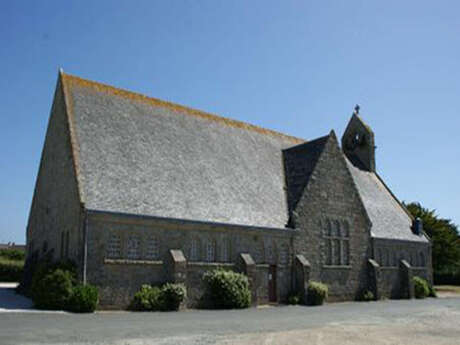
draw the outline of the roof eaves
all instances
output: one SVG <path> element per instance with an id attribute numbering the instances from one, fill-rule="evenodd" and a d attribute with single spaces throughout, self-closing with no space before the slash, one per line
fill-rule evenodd
<path id="1" fill-rule="evenodd" d="M 107 215 L 117 217 L 138 219 L 149 220 L 154 220 L 174 223 L 177 224 L 200 224 L 212 226 L 226 227 L 230 228 L 239 229 L 260 230 L 271 231 L 281 233 L 298 234 L 299 230 L 291 228 L 282 228 L 250 225 L 227 223 L 207 221 L 189 219 L 177 218 L 164 217 L 148 215 L 143 215 L 128 213 L 110 211 L 91 209 L 87 209 L 87 215 Z"/>
<path id="2" fill-rule="evenodd" d="M 63 94 L 65 110 L 69 131 L 71 148 L 71 153 L 74 170 L 80 202 L 80 203 L 84 209 L 85 199 L 83 185 L 83 180 L 82 175 L 80 171 L 80 164 L 79 147 L 77 134 L 75 128 L 75 122 L 73 110 L 73 105 L 72 98 L 69 93 L 68 77 L 60 68 L 59 73 L 58 85 L 59 83 L 61 87 Z"/>

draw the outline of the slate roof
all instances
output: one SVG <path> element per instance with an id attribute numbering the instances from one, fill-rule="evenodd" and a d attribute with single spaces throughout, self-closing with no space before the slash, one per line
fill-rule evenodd
<path id="1" fill-rule="evenodd" d="M 288 225 L 290 211 L 294 208 L 307 183 L 327 140 L 327 136 L 308 142 L 301 139 L 146 96 L 60 73 L 69 119 L 73 152 L 81 201 L 89 210 L 147 216 L 272 228 L 284 228 Z M 427 242 L 426 238 L 411 233 L 411 219 L 376 174 L 358 169 L 345 158 L 372 224 L 371 232 L 373 237 Z"/>
<path id="2" fill-rule="evenodd" d="M 377 238 L 394 239 L 421 242 L 428 242 L 427 238 L 423 235 L 419 236 L 413 233 L 411 229 L 412 224 L 412 220 L 376 173 L 360 169 L 356 167 L 346 158 L 345 158 L 367 213 L 372 223 L 371 236 Z"/>
<path id="3" fill-rule="evenodd" d="M 289 211 L 294 210 L 303 193 L 304 190 L 310 179 L 312 173 L 328 139 L 330 135 L 328 135 L 309 142 L 303 143 L 283 151 L 287 188 L 287 193 L 288 207 Z"/>
<path id="4" fill-rule="evenodd" d="M 303 140 L 166 102 L 67 75 L 62 77 L 73 128 L 77 139 L 78 173 L 86 209 L 172 218 L 278 228 L 284 228 L 288 220 L 282 150 L 303 142 Z"/>

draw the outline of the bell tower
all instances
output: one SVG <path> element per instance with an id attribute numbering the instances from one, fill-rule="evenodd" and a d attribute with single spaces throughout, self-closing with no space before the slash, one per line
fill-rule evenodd
<path id="1" fill-rule="evenodd" d="M 356 105 L 352 116 L 342 137 L 342 150 L 350 161 L 358 168 L 372 172 L 375 172 L 376 168 L 375 163 L 375 151 L 374 134 L 370 127 L 366 124 L 364 122 L 359 115 L 359 105 Z"/>

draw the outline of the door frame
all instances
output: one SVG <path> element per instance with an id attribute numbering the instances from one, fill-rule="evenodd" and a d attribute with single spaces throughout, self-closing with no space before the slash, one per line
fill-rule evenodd
<path id="1" fill-rule="evenodd" d="M 268 299 L 270 303 L 276 303 L 277 301 L 277 266 L 275 265 L 269 265 L 268 276 Z"/>

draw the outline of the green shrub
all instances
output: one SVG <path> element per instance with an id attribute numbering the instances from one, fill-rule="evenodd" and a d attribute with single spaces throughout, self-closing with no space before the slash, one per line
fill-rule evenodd
<path id="1" fill-rule="evenodd" d="M 33 291 L 33 300 L 36 307 L 40 309 L 49 309 L 53 310 L 60 309 L 65 309 L 72 294 L 73 282 L 72 272 L 58 269 L 47 274 L 41 279 L 36 281 Z"/>
<path id="2" fill-rule="evenodd" d="M 432 297 L 437 298 L 437 293 L 435 289 L 431 284 L 429 287 L 429 293 L 428 297 Z"/>
<path id="3" fill-rule="evenodd" d="M 94 312 L 97 306 L 98 302 L 98 290 L 95 286 L 89 285 L 78 285 L 73 287 L 71 295 L 67 304 L 67 310 L 74 312 L 81 313 L 87 313 Z"/>
<path id="4" fill-rule="evenodd" d="M 366 289 L 362 290 L 358 297 L 358 301 L 369 302 L 369 301 L 373 301 L 375 300 L 375 296 L 374 296 L 373 292 Z"/>
<path id="5" fill-rule="evenodd" d="M 1 249 L 0 252 L 0 257 L 2 257 L 10 260 L 23 261 L 25 260 L 25 252 L 20 250 L 14 249 Z"/>
<path id="6" fill-rule="evenodd" d="M 300 304 L 301 300 L 300 295 L 296 293 L 292 293 L 288 296 L 287 301 L 287 303 L 291 305 L 296 305 Z"/>
<path id="7" fill-rule="evenodd" d="M 308 286 L 307 293 L 307 301 L 309 305 L 322 305 L 327 298 L 328 296 L 328 289 L 327 285 L 320 283 L 321 282 L 310 281 Z"/>
<path id="8" fill-rule="evenodd" d="M 167 311 L 176 311 L 179 309 L 180 305 L 184 300 L 186 296 L 186 287 L 182 284 L 174 284 L 168 283 L 163 285 L 160 291 L 159 299 L 159 304 L 160 310 Z"/>
<path id="9" fill-rule="evenodd" d="M 147 284 L 141 286 L 141 289 L 135 294 L 130 306 L 130 310 L 143 311 L 149 311 L 160 310 L 160 306 L 159 297 L 161 291 L 159 287 L 153 287 Z"/>
<path id="10" fill-rule="evenodd" d="M 67 272 L 70 276 L 72 285 L 76 285 L 77 281 L 76 265 L 72 261 L 67 261 L 52 263 L 47 260 L 43 260 L 34 264 L 31 283 L 26 295 L 30 296 L 33 299 L 36 294 L 37 289 L 44 277 L 58 270 Z"/>
<path id="11" fill-rule="evenodd" d="M 207 272 L 202 276 L 206 287 L 204 296 L 210 307 L 220 309 L 243 308 L 249 307 L 251 303 L 251 294 L 247 277 L 245 275 L 231 271 L 227 271 L 220 269 Z"/>
<path id="12" fill-rule="evenodd" d="M 24 262 L 19 260 L 12 260 L 4 258 L 0 258 L 0 282 L 19 282 L 22 278 L 23 274 Z"/>
<path id="13" fill-rule="evenodd" d="M 142 285 L 141 289 L 135 294 L 130 306 L 130 310 L 143 311 L 167 311 L 178 310 L 186 295 L 186 290 L 184 284 L 174 284 L 168 283 L 160 287 L 146 285 Z"/>
<path id="14" fill-rule="evenodd" d="M 413 277 L 414 289 L 415 297 L 419 299 L 424 298 L 429 296 L 430 290 L 427 281 L 417 276 Z"/>

